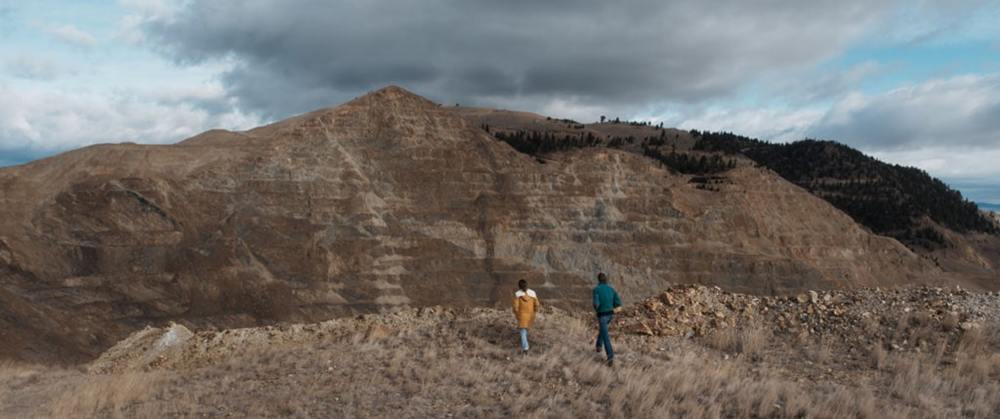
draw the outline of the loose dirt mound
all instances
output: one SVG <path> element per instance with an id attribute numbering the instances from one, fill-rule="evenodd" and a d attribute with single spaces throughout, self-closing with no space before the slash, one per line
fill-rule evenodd
<path id="1" fill-rule="evenodd" d="M 108 350 L 99 358 L 90 364 L 88 368 L 89 372 L 103 373 L 122 372 L 128 370 L 140 369 L 158 364 L 173 354 L 183 349 L 194 335 L 191 331 L 182 325 L 172 323 L 167 327 L 161 328 L 147 327 L 131 335 Z"/>
<path id="2" fill-rule="evenodd" d="M 121 341 L 88 366 L 88 371 L 96 373 L 116 373 L 162 369 L 180 369 L 204 367 L 234 354 L 305 344 L 336 341 L 372 342 L 403 334 L 439 329 L 443 327 L 464 330 L 470 335 L 494 344 L 509 341 L 511 316 L 506 312 L 488 309 L 453 309 L 438 307 L 400 310 L 395 312 L 338 319 L 317 323 L 233 329 L 192 333 L 184 326 L 173 324 L 164 328 L 148 327 Z M 556 324 L 579 324 L 579 320 L 567 313 L 556 310 L 542 315 L 554 320 Z"/>

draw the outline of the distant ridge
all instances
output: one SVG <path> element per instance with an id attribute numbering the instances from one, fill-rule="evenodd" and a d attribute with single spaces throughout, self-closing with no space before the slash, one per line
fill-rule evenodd
<path id="1" fill-rule="evenodd" d="M 979 202 L 981 203 L 977 203 L 977 205 L 980 209 L 997 212 L 1000 212 L 1000 204 L 983 203 Z"/>
<path id="2" fill-rule="evenodd" d="M 961 193 L 921 170 L 882 162 L 846 145 L 831 141 L 806 140 L 785 144 L 771 143 L 727 133 L 713 133 L 705 132 L 700 134 L 695 149 L 744 155 L 831 203 L 877 233 L 895 238 L 909 246 L 930 249 L 953 245 L 941 231 L 942 227 L 958 233 L 978 232 L 992 234 L 998 234 L 995 224 L 979 213 L 977 205 L 964 198 Z"/>

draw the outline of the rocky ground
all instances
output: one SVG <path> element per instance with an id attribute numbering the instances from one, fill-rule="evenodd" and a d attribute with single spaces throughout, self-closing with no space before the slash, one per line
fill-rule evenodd
<path id="1" fill-rule="evenodd" d="M 782 298 L 727 293 L 713 287 L 676 286 L 624 310 L 614 322 L 617 363 L 610 369 L 593 349 L 593 318 L 583 313 L 544 311 L 531 333 L 532 353 L 518 356 L 511 314 L 506 310 L 425 308 L 290 326 L 191 332 L 179 324 L 141 330 L 84 366 L 64 368 L 9 364 L 0 366 L 0 417 L 255 417 L 278 416 L 313 417 L 671 417 L 998 417 L 1000 408 L 1000 295 L 951 289 L 923 288 L 813 292 Z"/>
<path id="2" fill-rule="evenodd" d="M 966 332 L 1000 320 L 1000 293 L 966 291 L 958 287 L 951 289 L 924 287 L 892 289 L 862 289 L 847 291 L 811 291 L 788 297 L 763 297 L 724 292 L 720 288 L 689 285 L 673 287 L 628 309 L 624 314 L 623 328 L 630 333 L 652 336 L 683 336 L 689 338 L 737 328 L 765 328 L 782 337 L 829 339 L 850 351 L 881 343 L 888 350 L 927 351 L 935 344 L 953 344 Z"/>

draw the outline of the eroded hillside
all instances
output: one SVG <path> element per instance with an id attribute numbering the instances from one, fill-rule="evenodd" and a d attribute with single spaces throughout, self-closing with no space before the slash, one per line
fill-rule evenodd
<path id="1" fill-rule="evenodd" d="M 210 131 L 175 145 L 149 146 L 130 144 L 93 146 L 25 165 L 0 170 L 0 325 L 3 335 L 0 356 L 36 360 L 85 361 L 145 324 L 178 321 L 192 328 L 249 326 L 272 322 L 307 322 L 388 309 L 445 304 L 456 307 L 504 305 L 516 279 L 524 278 L 546 293 L 548 304 L 570 308 L 586 301 L 594 272 L 609 271 L 628 300 L 647 297 L 669 282 L 697 282 L 745 292 L 775 294 L 810 288 L 827 289 L 940 281 L 938 268 L 892 239 L 871 234 L 835 207 L 766 170 L 745 163 L 707 179 L 675 173 L 643 155 L 609 148 L 591 148 L 552 154 L 543 163 L 498 141 L 454 108 L 444 107 L 392 86 L 334 108 L 320 110 L 246 132 Z"/>
<path id="2" fill-rule="evenodd" d="M 726 132 L 681 131 L 644 122 L 612 120 L 589 124 L 549 118 L 529 113 L 477 108 L 461 108 L 461 115 L 522 153 L 533 155 L 542 163 L 554 152 L 587 148 L 613 148 L 643 155 L 657 161 L 673 172 L 696 175 L 693 179 L 704 183 L 703 188 L 711 190 L 717 174 L 726 172 L 734 166 L 748 165 L 770 169 L 780 176 L 830 203 L 876 234 L 894 238 L 944 271 L 952 280 L 976 287 L 995 289 L 1000 282 L 1000 232 L 991 213 L 982 213 L 958 191 L 918 169 L 885 163 L 847 146 L 831 141 L 806 140 L 786 144 L 765 142 Z"/>

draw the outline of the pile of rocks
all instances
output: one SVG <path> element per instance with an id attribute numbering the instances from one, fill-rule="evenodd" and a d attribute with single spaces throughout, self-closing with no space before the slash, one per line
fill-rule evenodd
<path id="1" fill-rule="evenodd" d="M 1000 307 L 1000 293 L 971 293 L 964 290 L 922 287 L 886 290 L 877 288 L 827 291 L 809 291 L 793 296 L 780 297 L 747 295 L 726 292 L 717 287 L 682 285 L 672 287 L 625 310 L 621 318 L 622 329 L 628 333 L 651 336 L 704 336 L 719 330 L 736 327 L 766 327 L 776 334 L 823 338 L 856 346 L 868 346 L 879 342 L 892 349 L 924 349 L 934 341 L 951 343 L 963 332 L 981 327 L 986 322 L 996 322 Z"/>
<path id="2" fill-rule="evenodd" d="M 761 299 L 742 295 L 723 292 L 720 288 L 689 285 L 673 286 L 657 296 L 645 300 L 625 310 L 622 315 L 624 328 L 627 332 L 645 335 L 668 336 L 684 335 L 689 336 L 701 336 L 711 330 L 736 326 L 758 315 L 758 305 Z"/>
<path id="3" fill-rule="evenodd" d="M 141 330 L 134 333 L 107 350 L 87 367 L 88 372 L 97 373 L 112 373 L 130 370 L 140 370 L 152 366 L 156 366 L 168 357 L 172 356 L 187 346 L 194 334 L 185 326 L 170 322 L 169 326 L 160 328 L 148 326 Z"/>

